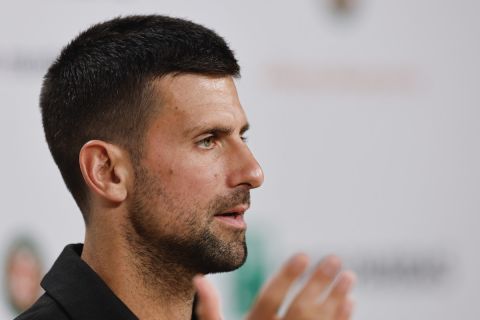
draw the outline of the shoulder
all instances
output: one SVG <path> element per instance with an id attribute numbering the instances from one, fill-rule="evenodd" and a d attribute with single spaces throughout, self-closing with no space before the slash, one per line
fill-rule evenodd
<path id="1" fill-rule="evenodd" d="M 14 319 L 15 320 L 68 320 L 70 319 L 64 311 L 47 293 L 44 293 L 31 307 Z"/>

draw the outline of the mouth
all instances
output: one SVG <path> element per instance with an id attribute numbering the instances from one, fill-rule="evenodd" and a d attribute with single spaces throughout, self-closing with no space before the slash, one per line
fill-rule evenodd
<path id="1" fill-rule="evenodd" d="M 244 220 L 244 214 L 247 209 L 248 209 L 248 205 L 240 205 L 233 208 L 229 209 L 224 212 L 215 215 L 214 218 L 218 221 L 224 224 L 234 228 L 241 229 L 246 229 L 246 224 Z"/>

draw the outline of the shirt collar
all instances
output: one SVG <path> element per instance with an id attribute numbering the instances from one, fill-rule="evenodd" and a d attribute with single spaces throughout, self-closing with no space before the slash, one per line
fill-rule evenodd
<path id="1" fill-rule="evenodd" d="M 41 285 L 45 290 L 70 316 L 74 320 L 87 319 L 94 320 L 99 319 L 106 320 L 111 319 L 134 320 L 138 319 L 128 308 L 111 290 L 95 272 L 80 257 L 83 248 L 83 244 L 72 244 L 65 247 L 65 248 L 51 269 L 43 279 Z"/>

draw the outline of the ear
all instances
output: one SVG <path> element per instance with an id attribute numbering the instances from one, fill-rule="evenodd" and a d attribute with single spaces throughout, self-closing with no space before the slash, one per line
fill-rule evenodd
<path id="1" fill-rule="evenodd" d="M 97 195 L 110 202 L 119 203 L 123 201 L 127 198 L 128 190 L 128 181 L 130 174 L 130 161 L 128 155 L 124 150 L 117 146 L 100 140 L 92 140 L 84 144 L 80 152 L 79 159 L 79 163 L 84 180 L 92 192 Z"/>

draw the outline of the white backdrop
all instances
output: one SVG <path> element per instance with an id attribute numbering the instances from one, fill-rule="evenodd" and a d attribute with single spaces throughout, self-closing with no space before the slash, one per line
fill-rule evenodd
<path id="1" fill-rule="evenodd" d="M 253 193 L 253 205 L 248 217 L 252 242 L 250 264 L 256 265 L 247 277 L 262 270 L 270 272 L 295 251 L 304 250 L 316 260 L 330 252 L 337 252 L 359 274 L 359 283 L 355 291 L 357 306 L 354 319 L 480 319 L 476 304 L 480 282 L 480 254 L 477 248 L 480 204 L 480 19 L 480 3 L 466 0 L 367 0 L 347 1 L 353 8 L 344 12 L 334 10 L 334 0 L 275 1 L 188 1 L 118 0 L 86 1 L 74 0 L 14 1 L 0 0 L 0 168 L 2 172 L 0 186 L 0 265 L 4 264 L 7 247 L 19 234 L 29 234 L 39 245 L 47 269 L 66 243 L 83 241 L 83 225 L 79 213 L 51 159 L 43 135 L 38 107 L 38 95 L 42 77 L 48 64 L 68 41 L 91 24 L 116 16 L 137 13 L 159 13 L 188 18 L 212 28 L 225 37 L 235 51 L 242 67 L 242 78 L 238 83 L 241 99 L 253 126 L 249 136 L 251 147 L 264 168 L 266 179 L 264 186 Z M 244 279 L 233 274 L 212 277 L 221 289 L 228 320 L 238 318 L 239 293 L 236 286 Z M 4 291 L 0 291 L 0 318 L 7 319 L 13 315 L 7 305 Z"/>

